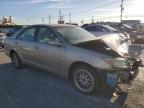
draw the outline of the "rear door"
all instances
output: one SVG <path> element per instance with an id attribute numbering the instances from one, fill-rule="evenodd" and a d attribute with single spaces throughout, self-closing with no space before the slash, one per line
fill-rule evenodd
<path id="1" fill-rule="evenodd" d="M 17 39 L 15 43 L 15 47 L 17 51 L 24 61 L 27 62 L 35 64 L 36 62 L 36 58 L 35 51 L 36 53 L 35 43 L 36 45 L 35 39 L 37 28 L 38 27 L 29 27 L 25 29 L 17 36 Z"/>

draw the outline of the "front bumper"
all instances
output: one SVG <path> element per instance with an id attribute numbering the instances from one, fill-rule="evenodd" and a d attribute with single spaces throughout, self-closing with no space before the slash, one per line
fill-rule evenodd
<path id="1" fill-rule="evenodd" d="M 128 58 L 131 63 L 129 68 L 125 69 L 112 69 L 114 68 L 110 69 L 101 69 L 107 73 L 105 78 L 106 78 L 105 80 L 107 85 L 109 85 L 113 87 L 117 84 L 119 78 L 120 79 L 124 82 L 127 83 L 128 83 L 135 78 L 135 77 L 139 71 L 138 72 L 138 68 L 144 66 L 144 65 L 141 59 L 133 58 Z"/>

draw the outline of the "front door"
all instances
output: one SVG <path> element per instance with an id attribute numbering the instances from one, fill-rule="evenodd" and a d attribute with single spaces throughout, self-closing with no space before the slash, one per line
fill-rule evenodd
<path id="1" fill-rule="evenodd" d="M 36 48 L 35 50 L 34 46 L 36 43 L 35 41 L 36 27 L 31 27 L 27 28 L 20 33 L 17 38 L 15 45 L 15 47 L 17 51 L 25 63 L 26 62 L 27 62 L 35 64 L 36 62 L 36 54 L 35 56 Z"/>
<path id="2" fill-rule="evenodd" d="M 51 42 L 60 42 L 58 38 L 56 37 L 55 33 L 48 28 L 46 27 L 39 27 L 37 37 L 37 42 L 38 42 L 37 46 L 38 48 L 36 53 L 37 55 L 37 60 L 38 64 L 42 67 L 48 68 L 48 69 L 53 71 L 54 72 L 62 72 L 64 66 L 65 60 L 65 49 L 64 45 L 59 45 L 51 44 Z"/>

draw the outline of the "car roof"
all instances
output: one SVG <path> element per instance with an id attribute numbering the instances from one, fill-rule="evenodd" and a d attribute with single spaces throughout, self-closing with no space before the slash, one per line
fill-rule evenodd
<path id="1" fill-rule="evenodd" d="M 103 24 L 88 24 L 90 25 L 85 25 L 88 26 L 106 26 Z"/>
<path id="2" fill-rule="evenodd" d="M 36 24 L 34 25 L 29 25 L 32 26 L 45 26 L 58 27 L 71 27 L 72 25 L 72 27 L 76 25 L 63 24 Z"/>

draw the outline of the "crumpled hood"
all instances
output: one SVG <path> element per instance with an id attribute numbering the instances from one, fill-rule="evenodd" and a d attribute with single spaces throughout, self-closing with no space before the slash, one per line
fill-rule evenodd
<path id="1" fill-rule="evenodd" d="M 107 35 L 102 36 L 96 38 L 98 39 L 102 39 L 107 46 L 112 50 L 116 52 L 120 55 L 123 56 L 128 55 L 128 48 L 129 50 L 127 43 L 117 34 L 109 34 Z"/>

